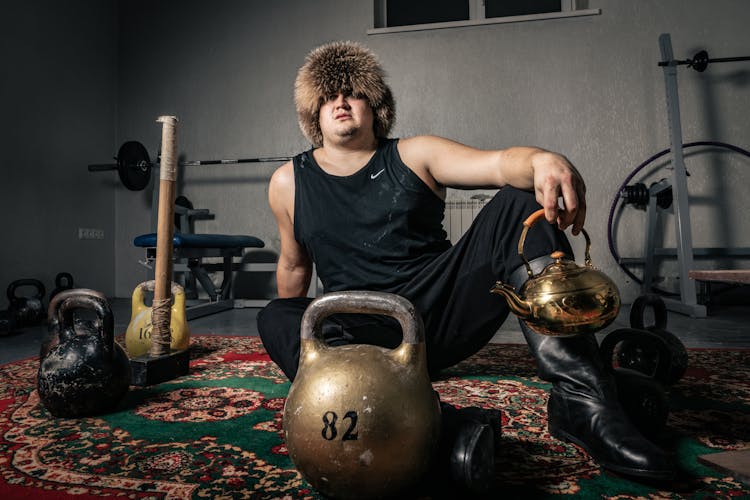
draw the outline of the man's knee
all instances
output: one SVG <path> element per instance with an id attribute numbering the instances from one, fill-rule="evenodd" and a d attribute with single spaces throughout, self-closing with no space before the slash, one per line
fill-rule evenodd
<path id="1" fill-rule="evenodd" d="M 259 333 L 262 338 L 271 335 L 276 335 L 289 329 L 294 327 L 298 332 L 302 316 L 312 299 L 305 297 L 287 298 L 271 300 L 258 314 L 256 319 Z"/>
<path id="2" fill-rule="evenodd" d="M 487 206 L 492 210 L 500 210 L 505 213 L 529 215 L 542 207 L 536 200 L 535 192 L 520 189 L 510 186 L 505 186 L 497 191 L 497 193 L 487 202 Z M 524 221 L 520 220 L 519 225 Z"/>
<path id="3" fill-rule="evenodd" d="M 270 357 L 282 370 L 289 379 L 293 380 L 296 374 L 299 351 L 299 342 L 301 318 L 312 299 L 304 297 L 302 298 L 289 298 L 272 300 L 268 305 L 259 312 L 256 319 L 259 333 L 264 346 Z"/>

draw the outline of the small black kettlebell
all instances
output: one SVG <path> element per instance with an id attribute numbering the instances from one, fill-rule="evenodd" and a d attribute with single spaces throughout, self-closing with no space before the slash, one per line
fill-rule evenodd
<path id="1" fill-rule="evenodd" d="M 45 288 L 42 282 L 36 279 L 30 278 L 24 278 L 12 282 L 7 289 L 7 296 L 10 303 L 9 310 L 14 317 L 16 327 L 21 328 L 28 326 L 34 326 L 42 322 L 45 318 L 43 300 L 45 293 Z M 33 295 L 29 296 L 17 295 L 17 290 L 22 287 L 30 287 L 34 288 Z"/>
<path id="2" fill-rule="evenodd" d="M 55 278 L 55 282 L 56 288 L 51 291 L 49 297 L 50 303 L 56 295 L 64 290 L 68 290 L 74 288 L 74 283 L 73 278 L 71 274 L 66 272 L 59 272 Z"/>
<path id="3" fill-rule="evenodd" d="M 630 420 L 641 433 L 648 437 L 656 437 L 665 429 L 669 411 L 668 397 L 660 375 L 659 367 L 667 366 L 664 362 L 667 355 L 663 342 L 651 332 L 633 328 L 621 328 L 611 332 L 601 341 L 600 352 L 604 365 L 612 373 L 616 386 L 619 401 Z"/>
<path id="4" fill-rule="evenodd" d="M 667 330 L 667 310 L 666 305 L 660 296 L 653 294 L 645 294 L 636 298 L 631 307 L 630 316 L 631 328 L 645 330 L 651 333 L 659 346 L 651 351 L 659 353 L 654 375 L 664 386 L 669 386 L 678 382 L 684 375 L 688 367 L 688 355 L 685 346 L 677 336 Z M 654 324 L 646 324 L 646 319 L 649 308 L 653 311 Z"/>
<path id="5" fill-rule="evenodd" d="M 54 417 L 83 417 L 106 413 L 114 409 L 127 392 L 132 377 L 128 358 L 123 349 L 114 342 L 114 322 L 112 312 L 107 301 L 87 292 L 70 294 L 62 300 L 57 310 L 58 334 L 58 344 L 51 347 L 39 365 L 37 386 L 41 402 Z M 75 322 L 75 313 L 82 310 L 95 312 L 97 319 L 93 322 Z"/>
<path id="6" fill-rule="evenodd" d="M 59 344 L 60 336 L 60 324 L 58 318 L 59 309 L 64 300 L 71 296 L 82 295 L 88 295 L 106 303 L 108 298 L 102 293 L 91 289 L 79 288 L 62 291 L 52 296 L 47 309 L 47 332 L 41 343 L 39 359 L 44 359 L 52 348 Z M 98 330 L 102 328 L 102 324 L 101 319 L 97 316 L 85 318 L 78 315 L 74 315 L 74 331 L 78 334 L 85 334 L 92 330 Z"/>
<path id="7" fill-rule="evenodd" d="M 665 429 L 669 413 L 669 404 L 667 394 L 663 386 L 657 381 L 637 371 L 624 368 L 617 368 L 613 371 L 616 383 L 618 398 L 626 414 L 635 427 L 646 437 L 655 438 Z"/>

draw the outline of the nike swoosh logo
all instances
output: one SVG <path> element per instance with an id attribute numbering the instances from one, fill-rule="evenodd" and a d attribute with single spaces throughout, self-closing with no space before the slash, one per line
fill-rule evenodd
<path id="1" fill-rule="evenodd" d="M 381 170 L 374 174 L 371 174 L 370 177 L 373 181 L 375 179 L 383 173 L 385 169 L 381 169 Z"/>

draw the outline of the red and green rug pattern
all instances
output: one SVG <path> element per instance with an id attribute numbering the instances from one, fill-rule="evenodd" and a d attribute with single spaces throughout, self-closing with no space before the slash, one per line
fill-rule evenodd
<path id="1" fill-rule="evenodd" d="M 282 441 L 281 414 L 289 384 L 270 360 L 257 337 L 193 336 L 190 375 L 148 388 L 132 388 L 116 412 L 95 418 L 54 419 L 40 403 L 36 390 L 37 358 L 0 366 L 0 498 L 99 498 L 164 499 L 321 498 L 294 469 Z M 435 384 L 442 400 L 459 406 L 498 408 L 503 411 L 503 446 L 497 457 L 497 498 L 565 497 L 626 499 L 750 497 L 750 486 L 699 463 L 696 456 L 750 446 L 750 365 L 747 351 L 689 350 L 689 368 L 684 378 L 670 389 L 671 412 L 664 444 L 677 451 L 683 472 L 678 480 L 669 484 L 640 484 L 601 470 L 576 446 L 551 438 L 546 428 L 546 401 L 550 385 L 536 378 L 534 364 L 525 345 L 491 345 L 451 370 Z"/>

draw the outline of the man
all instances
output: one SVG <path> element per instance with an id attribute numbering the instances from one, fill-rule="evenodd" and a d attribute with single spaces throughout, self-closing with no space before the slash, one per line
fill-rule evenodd
<path id="1" fill-rule="evenodd" d="M 583 227 L 586 209 L 584 181 L 564 156 L 534 147 L 515 147 L 487 152 L 434 136 L 386 139 L 395 119 L 394 100 L 375 55 L 359 44 L 336 41 L 311 51 L 295 81 L 295 101 L 301 129 L 314 147 L 276 170 L 269 184 L 269 202 L 279 227 L 281 246 L 277 270 L 278 296 L 258 315 L 258 328 L 267 351 L 292 381 L 298 365 L 300 318 L 311 299 L 306 297 L 314 262 L 326 292 L 352 289 L 385 291 L 402 295 L 414 303 L 424 319 L 429 369 L 433 375 L 475 353 L 490 340 L 509 314 L 504 300 L 487 292 L 498 278 L 519 288 L 528 276 L 516 250 L 523 219 L 542 206 L 549 224 L 537 224 L 526 239 L 525 253 L 536 273 L 552 260 L 549 255 L 557 249 L 572 254 L 562 230 L 571 225 L 574 235 Z M 647 440 L 627 421 L 617 400 L 614 385 L 599 359 L 596 339 L 591 335 L 563 338 L 538 335 L 521 323 L 524 335 L 536 359 L 540 377 L 553 383 L 548 408 L 550 434 L 579 444 L 604 467 L 623 474 L 654 479 L 670 479 L 674 473 L 669 456 Z M 333 315 L 322 330 L 327 343 L 371 343 L 389 347 L 400 344 L 401 332 L 391 319 L 377 316 Z M 451 247 L 442 228 L 445 192 L 447 188 L 500 188 L 456 246 Z"/>

